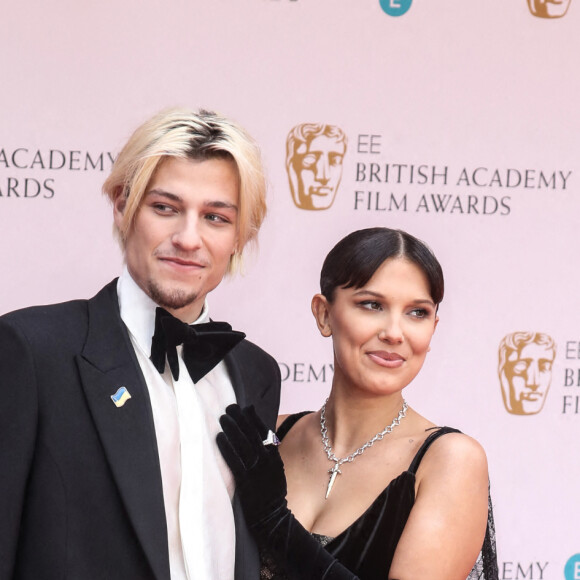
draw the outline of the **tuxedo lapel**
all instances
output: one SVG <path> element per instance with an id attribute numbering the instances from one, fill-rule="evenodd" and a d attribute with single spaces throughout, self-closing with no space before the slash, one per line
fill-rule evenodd
<path id="1" fill-rule="evenodd" d="M 112 472 L 130 519 L 157 580 L 170 579 L 167 534 L 160 468 L 152 413 L 148 391 L 126 329 L 120 317 L 115 280 L 89 302 L 89 329 L 86 343 L 82 353 L 77 359 L 83 389 Z M 118 408 L 111 398 L 120 387 L 125 387 L 131 398 Z"/>
<path id="2" fill-rule="evenodd" d="M 237 361 L 236 353 L 240 349 L 235 349 L 232 352 L 228 353 L 224 359 L 236 397 L 237 403 L 242 407 L 248 406 L 248 395 L 244 383 L 240 366 Z"/>

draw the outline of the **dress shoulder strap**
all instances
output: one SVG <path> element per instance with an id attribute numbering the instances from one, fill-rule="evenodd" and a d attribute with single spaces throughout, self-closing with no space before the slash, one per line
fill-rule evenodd
<path id="1" fill-rule="evenodd" d="M 298 420 L 304 416 L 313 412 L 311 411 L 305 411 L 290 415 L 285 419 L 278 429 L 276 433 L 280 441 L 281 441 Z"/>
<path id="2" fill-rule="evenodd" d="M 415 474 L 423 457 L 433 442 L 441 436 L 450 433 L 460 433 L 462 432 L 454 428 L 448 427 L 434 427 L 434 432 L 429 435 L 417 452 L 415 456 L 412 461 L 408 471 Z"/>

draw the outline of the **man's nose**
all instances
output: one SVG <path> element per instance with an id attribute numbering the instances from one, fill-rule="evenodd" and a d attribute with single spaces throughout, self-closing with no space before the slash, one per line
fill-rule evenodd
<path id="1" fill-rule="evenodd" d="M 184 218 L 179 224 L 177 229 L 172 237 L 173 244 L 184 250 L 191 251 L 198 249 L 202 244 L 202 238 L 200 232 L 199 223 L 197 218 Z"/>

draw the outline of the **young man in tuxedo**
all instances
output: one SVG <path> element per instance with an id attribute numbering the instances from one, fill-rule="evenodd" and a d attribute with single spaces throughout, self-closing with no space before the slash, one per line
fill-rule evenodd
<path id="1" fill-rule="evenodd" d="M 0 317 L 0 579 L 45 580 L 223 580 L 259 577 L 259 560 L 235 497 L 233 480 L 215 445 L 219 417 L 229 403 L 252 404 L 268 426 L 274 426 L 279 404 L 280 373 L 275 360 L 226 324 L 210 322 L 206 297 L 237 264 L 247 243 L 255 239 L 265 214 L 265 181 L 257 147 L 245 131 L 231 121 L 210 112 L 179 110 L 164 111 L 137 129 L 119 155 L 102 191 L 112 200 L 115 226 L 126 257 L 123 273 L 91 299 L 25 309 Z"/>

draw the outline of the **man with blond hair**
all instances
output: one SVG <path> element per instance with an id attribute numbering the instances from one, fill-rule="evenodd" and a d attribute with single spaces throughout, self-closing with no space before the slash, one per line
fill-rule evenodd
<path id="1" fill-rule="evenodd" d="M 138 128 L 120 153 L 102 189 L 112 202 L 115 228 L 125 256 L 123 273 L 91 299 L 25 309 L 0 317 L 0 363 L 2 398 L 0 421 L 0 580 L 75 580 L 223 580 L 259 577 L 258 553 L 245 527 L 230 474 L 215 445 L 219 417 L 230 403 L 252 404 L 267 425 L 274 427 L 279 403 L 280 373 L 275 360 L 225 323 L 210 321 L 206 295 L 239 266 L 244 247 L 255 240 L 265 214 L 265 182 L 258 147 L 240 126 L 211 112 L 174 109 L 160 113 Z"/>

